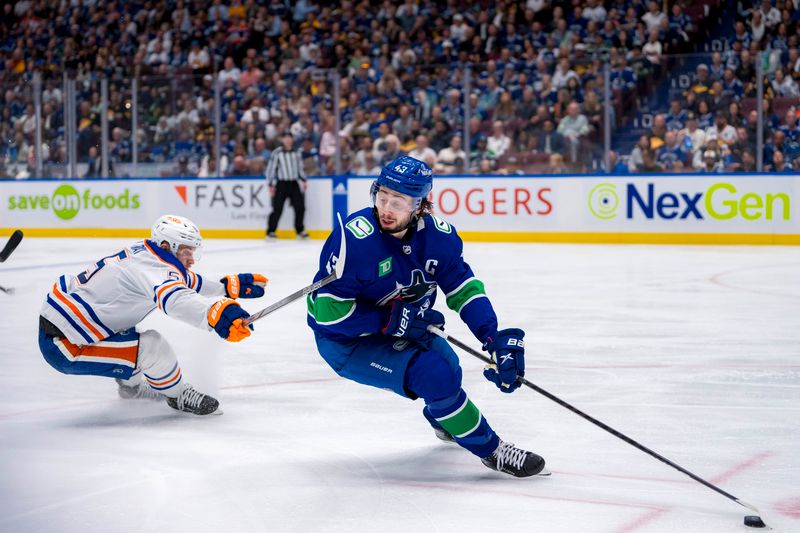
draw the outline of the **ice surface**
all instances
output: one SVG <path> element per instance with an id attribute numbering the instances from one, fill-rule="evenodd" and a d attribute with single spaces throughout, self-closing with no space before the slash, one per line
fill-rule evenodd
<path id="1" fill-rule="evenodd" d="M 276 531 L 485 532 L 725 532 L 745 530 L 743 516 L 752 513 L 526 388 L 505 396 L 481 377 L 482 363 L 462 353 L 465 389 L 503 438 L 544 455 L 554 476 L 520 480 L 491 472 L 467 452 L 437 440 L 420 414 L 421 404 L 338 378 L 317 354 L 300 301 L 256 323 L 255 336 L 236 346 L 155 313 L 140 325 L 161 331 L 177 351 L 185 376 L 199 389 L 218 394 L 225 415 L 202 418 L 178 413 L 161 404 L 119 400 L 111 379 L 60 375 L 45 363 L 37 348 L 37 314 L 45 294 L 59 273 L 78 273 L 89 263 L 122 248 L 126 239 L 29 239 L 0 268 L 0 285 L 17 288 L 15 296 L 0 296 L 0 532 L 272 532 Z M 602 246 L 466 243 L 465 256 L 485 283 L 504 326 L 526 329 L 528 377 L 537 384 L 734 495 L 756 505 L 776 531 L 800 531 L 800 249 L 788 247 Z M 197 270 L 207 276 L 259 270 L 271 279 L 267 297 L 244 303 L 253 312 L 310 283 L 321 242 L 210 240 Z M 450 335 L 479 346 L 439 297 Z"/>

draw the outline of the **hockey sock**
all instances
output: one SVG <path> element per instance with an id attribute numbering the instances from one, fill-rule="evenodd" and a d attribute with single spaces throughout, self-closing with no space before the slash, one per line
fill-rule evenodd
<path id="1" fill-rule="evenodd" d="M 499 443 L 499 438 L 463 389 L 459 389 L 456 394 L 441 400 L 427 402 L 427 408 L 430 414 L 437 423 L 452 435 L 457 443 L 480 458 L 484 458 L 490 455 L 497 447 Z"/>
<path id="2" fill-rule="evenodd" d="M 175 354 L 170 345 L 158 332 L 151 330 L 140 333 L 139 350 L 137 368 L 141 370 L 145 380 L 151 388 L 166 396 L 176 398 L 184 388 L 180 367 Z"/>

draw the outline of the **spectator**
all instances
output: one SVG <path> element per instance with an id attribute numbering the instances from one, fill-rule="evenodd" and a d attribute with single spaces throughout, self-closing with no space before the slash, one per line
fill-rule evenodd
<path id="1" fill-rule="evenodd" d="M 272 154 L 267 167 L 266 177 L 272 202 L 272 211 L 269 216 L 266 234 L 268 239 L 276 239 L 276 231 L 286 200 L 289 200 L 294 211 L 294 225 L 298 240 L 308 238 L 308 234 L 305 230 L 304 225 L 305 201 L 304 196 L 307 186 L 307 181 L 300 151 L 294 148 L 294 136 L 290 133 L 283 133 L 281 144 Z"/>
<path id="2" fill-rule="evenodd" d="M 777 96 L 784 97 L 796 98 L 800 97 L 800 90 L 796 81 L 790 76 L 786 76 L 782 67 L 775 70 L 773 79 L 770 82 L 772 88 Z"/>
<path id="3" fill-rule="evenodd" d="M 392 124 L 392 130 L 398 137 L 403 144 L 413 137 L 414 119 L 411 113 L 411 108 L 407 105 L 401 105 L 399 109 L 399 115 Z"/>
<path id="4" fill-rule="evenodd" d="M 724 169 L 720 163 L 717 153 L 713 150 L 707 150 L 703 152 L 703 164 L 700 173 L 718 173 L 723 172 Z"/>
<path id="5" fill-rule="evenodd" d="M 172 169 L 162 173 L 162 176 L 175 177 L 191 177 L 196 175 L 198 173 L 196 171 L 191 169 L 189 163 L 189 159 L 187 155 L 179 155 L 177 166 L 172 168 Z"/>
<path id="6" fill-rule="evenodd" d="M 558 131 L 555 131 L 555 126 L 553 121 L 549 119 L 546 119 L 543 124 L 543 128 L 541 132 L 537 137 L 535 142 L 534 149 L 537 153 L 542 153 L 546 154 L 563 152 L 565 145 L 563 137 Z"/>
<path id="7" fill-rule="evenodd" d="M 776 7 L 772 6 L 771 0 L 762 0 L 760 11 L 761 11 L 766 27 L 767 31 L 771 32 L 776 29 L 776 28 L 781 21 L 781 16 L 780 12 Z"/>
<path id="8" fill-rule="evenodd" d="M 628 159 L 628 168 L 631 173 L 637 173 L 643 168 L 644 162 L 644 151 L 649 150 L 650 142 L 648 135 L 642 135 L 634 147 Z"/>
<path id="9" fill-rule="evenodd" d="M 609 166 L 610 170 L 607 169 L 605 161 L 603 161 L 603 167 L 608 173 L 615 174 L 628 174 L 628 165 L 620 159 L 618 153 L 612 150 L 613 151 L 609 151 Z"/>
<path id="10" fill-rule="evenodd" d="M 441 150 L 437 155 L 437 171 L 446 174 L 452 174 L 463 173 L 465 169 L 466 154 L 462 148 L 462 141 L 460 135 L 453 135 L 449 146 Z"/>
<path id="11" fill-rule="evenodd" d="M 356 175 L 363 176 L 372 176 L 376 177 L 380 174 L 381 170 L 381 166 L 374 160 L 372 153 L 366 153 L 363 164 L 356 167 L 355 171 Z"/>
<path id="12" fill-rule="evenodd" d="M 306 176 L 313 176 L 321 174 L 321 168 L 320 151 L 314 146 L 313 139 L 309 136 L 305 136 L 301 142 L 302 146 L 301 151 L 301 155 L 303 163 L 303 168 Z"/>
<path id="13" fill-rule="evenodd" d="M 192 40 L 190 50 L 187 59 L 187 61 L 192 70 L 195 75 L 201 75 L 206 74 L 209 70 L 211 63 L 210 57 L 206 46 L 201 47 L 199 42 L 196 40 Z"/>
<path id="14" fill-rule="evenodd" d="M 571 68 L 569 58 L 565 57 L 559 59 L 558 65 L 555 70 L 552 77 L 552 84 L 555 89 L 559 89 L 567 86 L 568 81 L 571 79 L 576 79 L 580 81 L 576 72 Z"/>
<path id="15" fill-rule="evenodd" d="M 711 152 L 714 154 L 714 163 L 720 163 L 722 156 L 722 151 L 719 144 L 718 139 L 715 134 L 708 134 L 706 137 L 706 141 L 705 145 L 695 152 L 695 157 L 692 163 L 692 167 L 702 170 L 704 168 L 708 153 Z"/>
<path id="16" fill-rule="evenodd" d="M 660 40 L 658 29 L 650 29 L 647 42 L 642 46 L 642 51 L 648 61 L 651 63 L 653 71 L 657 77 L 660 73 L 660 68 L 662 60 L 663 46 Z"/>
<path id="17" fill-rule="evenodd" d="M 659 4 L 654 0 L 650 0 L 648 3 L 648 11 L 640 18 L 646 25 L 648 32 L 659 29 L 662 23 L 662 20 L 667 19 L 666 15 L 659 9 Z"/>
<path id="18" fill-rule="evenodd" d="M 655 150 L 648 148 L 642 151 L 642 164 L 639 172 L 646 173 L 660 173 L 664 172 L 664 167 L 658 162 Z"/>
<path id="19" fill-rule="evenodd" d="M 495 168 L 496 166 L 497 155 L 489 148 L 486 136 L 482 134 L 477 137 L 476 149 L 470 152 L 471 171 L 480 171 L 482 163 L 482 161 L 487 160 L 491 162 L 491 168 Z"/>
<path id="20" fill-rule="evenodd" d="M 580 105 L 575 102 L 571 102 L 567 108 L 567 114 L 559 123 L 557 130 L 564 138 L 568 142 L 570 149 L 571 161 L 576 161 L 579 148 L 581 141 L 590 131 L 588 120 L 585 115 L 581 114 Z"/>
<path id="21" fill-rule="evenodd" d="M 385 150 L 381 154 L 381 159 L 377 162 L 380 167 L 384 167 L 390 162 L 403 155 L 400 150 L 400 143 L 398 137 L 393 134 L 386 135 L 385 146 Z"/>
<path id="22" fill-rule="evenodd" d="M 754 153 L 748 150 L 741 151 L 741 160 L 739 164 L 736 169 L 737 172 L 743 172 L 752 173 L 757 171 L 755 158 Z"/>
<path id="23" fill-rule="evenodd" d="M 735 143 L 737 139 L 737 135 L 736 128 L 728 123 L 727 113 L 720 112 L 716 116 L 714 125 L 706 130 L 707 138 L 712 136 L 718 139 L 726 145 Z"/>
<path id="24" fill-rule="evenodd" d="M 548 162 L 548 166 L 546 170 L 546 174 L 564 174 L 568 172 L 563 156 L 559 153 L 552 153 L 549 158 Z"/>
<path id="25" fill-rule="evenodd" d="M 657 161 L 666 171 L 678 171 L 684 168 L 688 159 L 688 154 L 683 145 L 679 142 L 678 133 L 675 131 L 668 131 L 665 136 L 664 145 L 660 147 L 657 153 Z"/>
<path id="26" fill-rule="evenodd" d="M 233 159 L 233 164 L 230 173 L 231 176 L 248 176 L 252 174 L 249 166 L 248 162 L 244 156 L 240 155 L 236 155 Z"/>
<path id="27" fill-rule="evenodd" d="M 771 163 L 768 167 L 769 171 L 777 173 L 793 173 L 793 169 L 791 164 L 785 162 L 784 154 L 780 151 L 774 151 L 772 157 Z"/>
<path id="28" fill-rule="evenodd" d="M 679 140 L 687 151 L 692 159 L 694 160 L 695 152 L 705 145 L 706 137 L 705 130 L 699 128 L 696 114 L 689 112 L 686 117 L 686 127 L 679 131 Z"/>
<path id="29" fill-rule="evenodd" d="M 238 86 L 241 78 L 241 72 L 235 63 L 233 57 L 229 56 L 224 59 L 224 68 L 219 72 L 218 77 L 219 82 L 223 87 L 232 86 Z"/>
<path id="30" fill-rule="evenodd" d="M 512 140 L 507 136 L 503 130 L 503 122 L 498 120 L 492 124 L 492 135 L 488 137 L 487 142 L 488 149 L 494 153 L 499 158 L 503 156 L 508 150 Z"/>
<path id="31" fill-rule="evenodd" d="M 435 151 L 428 146 L 428 138 L 424 135 L 421 134 L 416 137 L 416 146 L 408 154 L 410 157 L 427 162 L 431 159 L 435 162 L 430 166 L 434 169 L 437 155 Z"/>

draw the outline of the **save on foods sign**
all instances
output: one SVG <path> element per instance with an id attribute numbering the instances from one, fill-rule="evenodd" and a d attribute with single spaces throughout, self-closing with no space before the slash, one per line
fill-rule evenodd
<path id="1" fill-rule="evenodd" d="M 18 194 L 9 194 L 7 201 L 7 209 L 10 214 L 30 214 L 39 216 L 52 214 L 62 220 L 72 220 L 82 212 L 93 211 L 104 211 L 108 212 L 128 210 L 138 210 L 141 205 L 140 193 L 132 193 L 128 187 L 105 194 L 96 190 L 93 192 L 91 187 L 76 187 L 70 184 L 57 185 L 50 195 L 47 191 L 23 190 Z"/>

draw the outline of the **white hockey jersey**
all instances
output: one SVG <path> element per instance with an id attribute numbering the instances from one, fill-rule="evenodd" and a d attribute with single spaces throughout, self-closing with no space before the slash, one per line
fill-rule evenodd
<path id="1" fill-rule="evenodd" d="M 40 314 L 61 330 L 70 342 L 81 345 L 95 343 L 136 325 L 158 307 L 166 314 L 199 328 L 208 330 L 207 313 L 215 301 L 206 297 L 221 297 L 225 295 L 224 284 L 214 280 L 207 280 L 187 269 L 170 253 L 158 247 L 154 241 L 147 240 L 136 243 L 113 255 L 102 258 L 85 271 L 75 276 L 62 275 L 51 288 Z"/>

